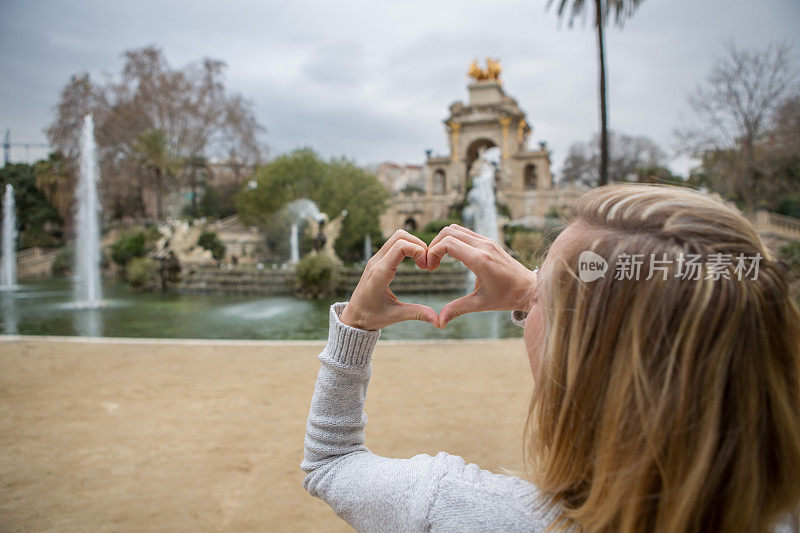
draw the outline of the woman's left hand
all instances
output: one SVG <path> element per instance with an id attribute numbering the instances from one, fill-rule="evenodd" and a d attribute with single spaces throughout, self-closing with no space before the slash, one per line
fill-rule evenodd
<path id="1" fill-rule="evenodd" d="M 529 270 L 505 251 L 503 247 L 491 239 L 459 225 L 454 224 L 442 229 L 428 248 L 427 256 L 428 268 L 434 270 L 446 254 L 460 261 L 476 275 L 476 281 L 474 291 L 447 304 L 439 315 L 439 324 L 443 329 L 452 319 L 467 313 L 483 311 L 529 311 L 533 302 L 538 278 L 536 272 Z"/>
<path id="2" fill-rule="evenodd" d="M 410 320 L 424 321 L 438 327 L 438 314 L 431 308 L 424 305 L 400 302 L 389 287 L 398 267 L 405 257 L 412 257 L 420 269 L 427 270 L 427 247 L 422 240 L 403 230 L 398 230 L 368 262 L 357 286 L 340 317 L 342 323 L 362 330 L 377 330 L 395 323 Z"/>

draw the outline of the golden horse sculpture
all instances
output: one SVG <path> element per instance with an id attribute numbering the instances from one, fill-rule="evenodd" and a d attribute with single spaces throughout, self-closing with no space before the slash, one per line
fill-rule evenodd
<path id="1" fill-rule="evenodd" d="M 486 69 L 482 69 L 478 64 L 477 60 L 473 60 L 469 66 L 468 75 L 477 81 L 491 80 L 495 80 L 500 84 L 501 65 L 499 60 L 494 60 L 490 58 L 486 58 Z"/>

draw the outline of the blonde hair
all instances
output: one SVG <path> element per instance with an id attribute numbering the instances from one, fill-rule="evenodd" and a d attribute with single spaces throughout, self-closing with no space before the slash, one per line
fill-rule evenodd
<path id="1" fill-rule="evenodd" d="M 533 479 L 560 515 L 558 526 L 594 531 L 764 531 L 796 508 L 800 497 L 800 313 L 790 298 L 784 269 L 767 250 L 750 224 L 737 210 L 688 189 L 660 186 L 615 185 L 592 190 L 578 201 L 572 244 L 540 274 L 540 301 L 544 309 L 544 341 L 526 428 L 526 463 L 531 466 Z M 666 281 L 661 271 L 648 280 L 646 267 L 638 279 L 616 279 L 615 268 L 623 254 L 676 258 L 682 254 L 730 254 L 761 255 L 757 277 L 739 277 L 730 266 L 727 278 L 714 279 L 705 268 L 698 280 L 682 279 L 677 260 L 669 264 Z M 610 264 L 604 277 L 588 283 L 577 276 L 578 257 L 582 250 L 592 250 Z"/>

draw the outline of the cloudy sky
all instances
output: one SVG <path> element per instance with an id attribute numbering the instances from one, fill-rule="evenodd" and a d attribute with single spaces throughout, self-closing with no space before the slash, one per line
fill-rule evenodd
<path id="1" fill-rule="evenodd" d="M 466 99 L 466 69 L 471 59 L 489 56 L 502 60 L 504 86 L 526 111 L 534 129 L 534 141 L 547 140 L 552 150 L 557 171 L 571 142 L 588 139 L 598 129 L 596 44 L 591 26 L 559 27 L 555 14 L 545 10 L 547 0 L 309 1 L 149 1 L 82 0 L 78 1 L 0 0 L 0 129 L 11 129 L 12 142 L 47 142 L 42 131 L 52 119 L 59 93 L 71 74 L 86 71 L 95 76 L 120 70 L 122 51 L 156 43 L 175 67 L 209 56 L 227 62 L 227 87 L 252 101 L 258 119 L 268 129 L 265 138 L 272 155 L 301 146 L 311 146 L 324 155 L 345 155 L 364 165 L 383 161 L 422 162 L 425 148 L 446 152 L 443 122 L 450 102 Z M 800 2 L 796 0 L 646 0 L 622 30 L 611 28 L 607 42 L 610 127 L 616 131 L 652 137 L 670 154 L 674 146 L 673 129 L 679 125 L 687 93 L 703 79 L 728 39 L 743 47 L 762 47 L 774 39 L 788 40 L 794 46 L 795 60 L 800 56 Z M 45 154 L 46 149 L 13 149 L 12 160 L 33 160 Z M 673 169 L 685 172 L 686 160 L 674 160 Z"/>

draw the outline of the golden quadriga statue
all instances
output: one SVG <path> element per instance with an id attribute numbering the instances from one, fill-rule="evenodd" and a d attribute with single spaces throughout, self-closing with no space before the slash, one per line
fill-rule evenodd
<path id="1" fill-rule="evenodd" d="M 477 60 L 473 60 L 470 65 L 468 71 L 468 75 L 475 80 L 478 81 L 494 80 L 500 83 L 500 75 L 502 70 L 501 65 L 499 60 L 494 60 L 490 58 L 486 58 L 486 69 L 482 69 L 479 65 Z"/>

